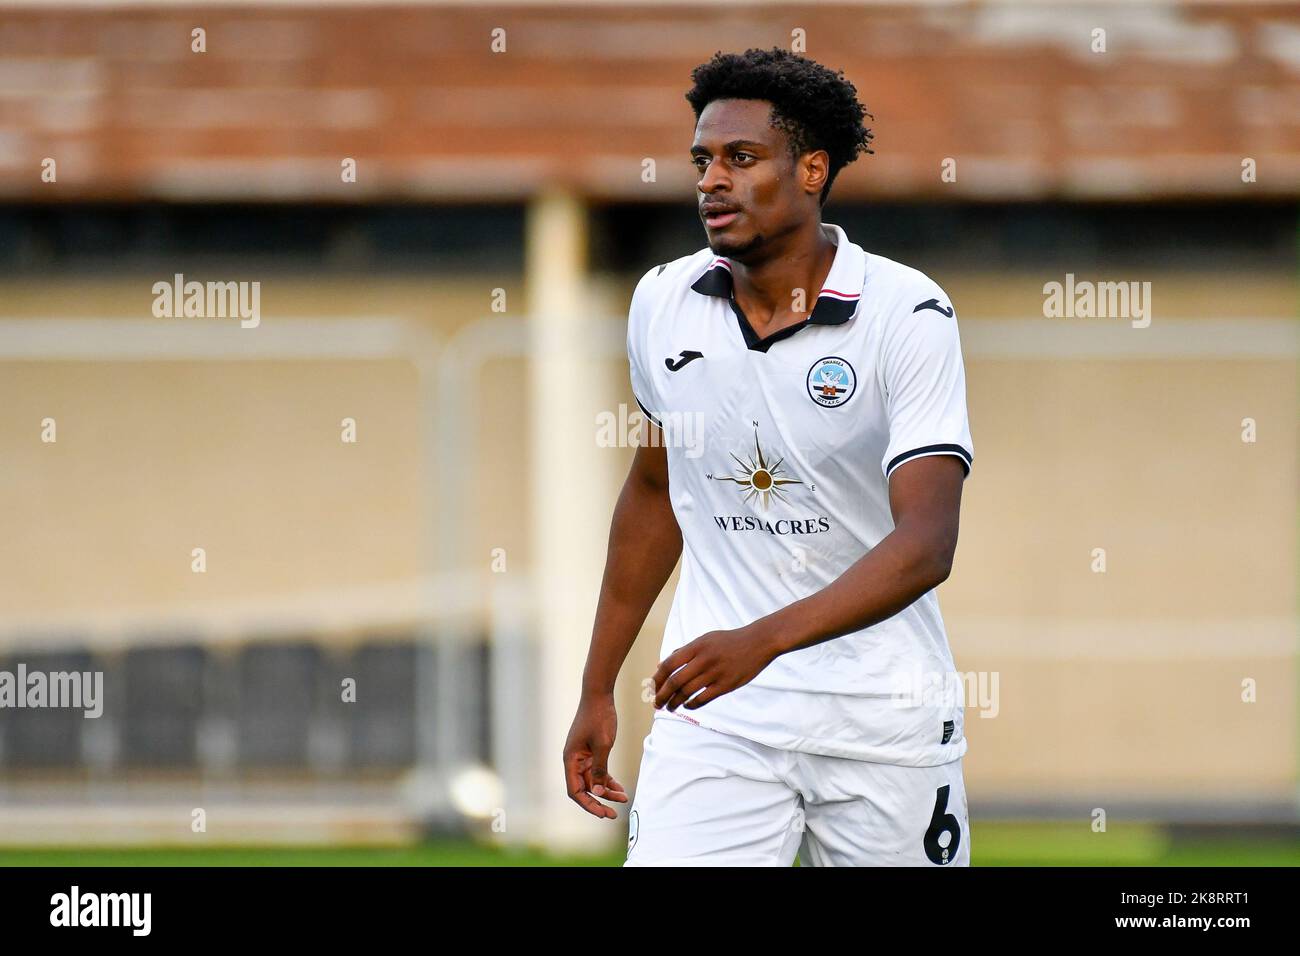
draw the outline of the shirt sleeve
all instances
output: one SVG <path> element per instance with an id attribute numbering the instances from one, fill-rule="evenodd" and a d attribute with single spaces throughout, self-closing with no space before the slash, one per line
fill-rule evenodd
<path id="1" fill-rule="evenodd" d="M 885 329 L 880 358 L 889 427 L 889 440 L 881 465 L 887 479 L 898 466 L 915 458 L 936 455 L 953 455 L 961 460 L 967 476 L 974 458 L 967 411 L 964 368 L 955 310 L 943 290 L 929 280 L 913 296 L 904 298 Z"/>
<path id="2" fill-rule="evenodd" d="M 645 273 L 634 291 L 629 312 L 627 336 L 627 350 L 629 362 L 631 385 L 634 397 L 642 413 L 657 426 L 662 427 L 657 398 L 653 386 L 653 382 L 646 361 L 650 291 L 649 285 L 653 282 L 660 267 L 655 267 Z"/>

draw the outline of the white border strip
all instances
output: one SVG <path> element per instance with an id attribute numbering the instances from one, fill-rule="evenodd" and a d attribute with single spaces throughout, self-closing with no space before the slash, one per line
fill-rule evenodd
<path id="1" fill-rule="evenodd" d="M 237 318 L 103 319 L 0 319 L 0 360 L 60 361 L 65 360 L 104 361 L 310 359 L 415 359 L 435 344 L 433 333 L 412 321 L 392 318 L 298 319 L 263 320 L 256 327 L 242 328 Z"/>
<path id="2" fill-rule="evenodd" d="M 435 333 L 413 320 L 377 317 L 336 319 L 310 318 L 265 319 L 255 328 L 241 329 L 238 319 L 92 319 L 19 318 L 0 319 L 0 359 L 41 361 L 250 360 L 278 358 L 321 359 L 417 358 L 436 346 Z M 1154 319 L 1148 328 L 1133 328 L 1126 319 L 969 319 L 959 322 L 963 351 L 967 357 L 986 359 L 1244 359 L 1290 361 L 1300 356 L 1300 321 L 1281 319 Z"/>
<path id="3" fill-rule="evenodd" d="M 1146 328 L 1133 328 L 1129 319 L 1106 318 L 1084 319 L 959 319 L 959 332 L 965 356 L 986 359 L 1260 359 L 1293 360 L 1300 352 L 1300 322 L 1284 319 L 1163 319 L 1157 315 Z"/>
<path id="4" fill-rule="evenodd" d="M 1110 661 L 1150 661 L 1172 666 L 1185 661 L 1249 661 L 1259 659 L 1294 661 L 1300 656 L 1294 617 L 1265 616 L 1224 619 L 1172 619 L 1144 620 L 1139 618 L 1084 620 L 1076 618 L 1036 618 L 969 616 L 951 612 L 945 615 L 949 641 L 960 671 L 974 663 L 996 670 L 999 662 L 1047 661 L 1057 662 Z"/>

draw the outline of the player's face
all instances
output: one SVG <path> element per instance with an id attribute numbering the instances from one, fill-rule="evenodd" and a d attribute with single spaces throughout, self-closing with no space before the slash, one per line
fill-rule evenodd
<path id="1" fill-rule="evenodd" d="M 792 161 L 785 132 L 770 126 L 771 104 L 764 100 L 722 99 L 711 102 L 700 115 L 690 153 L 700 177 L 697 187 L 700 210 L 710 248 L 716 254 L 747 263 L 761 258 L 764 245 L 791 231 L 810 214 L 809 193 L 801 188 L 799 170 L 804 160 Z M 815 196 L 811 208 L 816 209 Z"/>

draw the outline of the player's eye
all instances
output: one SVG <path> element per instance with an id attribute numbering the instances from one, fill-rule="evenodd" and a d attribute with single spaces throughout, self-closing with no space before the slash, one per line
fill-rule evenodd
<path id="1" fill-rule="evenodd" d="M 751 154 L 744 152 L 736 152 L 733 158 L 739 161 L 744 161 L 741 157 L 747 157 L 751 159 L 757 158 Z"/>

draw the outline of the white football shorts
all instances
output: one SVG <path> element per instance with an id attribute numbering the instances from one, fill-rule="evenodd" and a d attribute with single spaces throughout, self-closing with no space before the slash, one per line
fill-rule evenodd
<path id="1" fill-rule="evenodd" d="M 624 866 L 793 866 L 797 853 L 801 866 L 969 866 L 970 837 L 961 759 L 933 767 L 908 767 L 773 748 L 741 737 L 706 729 L 670 712 L 659 711 L 645 740 L 640 772 L 629 817 L 628 854 Z"/>

